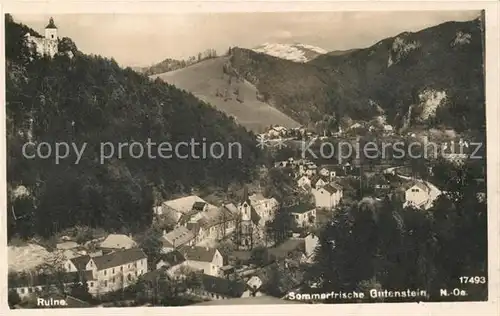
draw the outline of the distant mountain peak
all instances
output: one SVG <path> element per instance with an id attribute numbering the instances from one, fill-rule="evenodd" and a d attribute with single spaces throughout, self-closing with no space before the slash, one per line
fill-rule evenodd
<path id="1" fill-rule="evenodd" d="M 325 54 L 329 51 L 322 49 L 322 48 L 310 45 L 298 43 L 286 44 L 288 43 L 265 43 L 252 49 L 254 52 L 262 53 L 279 58 L 297 62 L 305 63 L 315 58 L 320 55 Z"/>

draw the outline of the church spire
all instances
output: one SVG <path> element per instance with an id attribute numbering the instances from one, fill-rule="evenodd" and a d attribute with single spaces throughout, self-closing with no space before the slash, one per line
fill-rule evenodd
<path id="1" fill-rule="evenodd" d="M 46 29 L 57 29 L 57 28 L 52 17 L 50 17 L 49 22 L 49 23 L 46 27 Z"/>

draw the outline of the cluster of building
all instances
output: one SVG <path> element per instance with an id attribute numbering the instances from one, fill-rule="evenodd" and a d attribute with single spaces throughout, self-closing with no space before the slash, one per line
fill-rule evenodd
<path id="1" fill-rule="evenodd" d="M 139 277 L 148 271 L 148 264 L 146 255 L 129 236 L 118 234 L 111 234 L 101 242 L 98 250 L 91 253 L 81 250 L 76 250 L 77 246 L 75 242 L 65 242 L 58 244 L 58 249 L 65 250 L 66 254 L 73 253 L 73 255 L 58 264 L 61 271 L 55 274 L 50 274 L 34 272 L 26 273 L 9 279 L 9 289 L 17 292 L 22 299 L 34 293 L 53 287 L 61 283 L 68 288 L 76 283 L 86 283 L 90 294 L 99 295 L 125 288 L 136 282 Z"/>
<path id="2" fill-rule="evenodd" d="M 54 22 L 53 18 L 50 18 L 48 25 L 45 28 L 45 33 L 43 37 L 36 36 L 26 32 L 25 37 L 26 41 L 31 48 L 40 56 L 48 56 L 52 58 L 57 54 L 58 50 L 58 44 L 59 40 L 58 35 L 58 30 Z"/>
<path id="3" fill-rule="evenodd" d="M 200 245 L 204 246 L 214 244 L 232 233 L 237 233 L 239 237 L 239 243 L 242 248 L 251 248 L 257 240 L 262 240 L 266 224 L 273 219 L 279 206 L 278 201 L 273 198 L 267 198 L 258 193 L 249 195 L 246 188 L 244 196 L 238 205 L 231 203 L 220 206 L 211 205 L 199 197 L 194 195 L 164 202 L 161 206 L 155 208 L 155 212 L 158 216 L 175 221 L 175 228 L 169 232 L 165 231 L 162 238 L 163 244 L 163 251 L 167 253 L 185 246 Z"/>

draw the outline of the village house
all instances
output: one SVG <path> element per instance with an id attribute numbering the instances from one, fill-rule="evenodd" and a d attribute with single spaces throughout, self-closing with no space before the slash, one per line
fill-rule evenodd
<path id="1" fill-rule="evenodd" d="M 193 233 L 195 237 L 194 243 L 197 244 L 207 241 L 216 241 L 222 239 L 233 231 L 236 225 L 236 214 L 225 206 L 221 207 L 205 204 L 204 206 L 198 205 L 198 209 L 195 209 L 192 213 L 184 215 L 179 221 L 179 225 L 183 225 Z M 233 208 L 229 204 L 228 207 Z"/>
<path id="2" fill-rule="evenodd" d="M 204 274 L 215 276 L 220 276 L 220 270 L 224 265 L 224 259 L 222 255 L 218 249 L 206 247 L 192 246 L 187 247 L 182 247 L 179 251 L 183 256 L 186 260 L 182 264 L 196 271 L 200 271 Z"/>
<path id="3" fill-rule="evenodd" d="M 336 207 L 340 202 L 343 196 L 343 192 L 342 187 L 334 183 L 330 183 L 319 189 L 314 189 L 312 191 L 315 201 L 316 208 L 330 210 Z"/>
<path id="4" fill-rule="evenodd" d="M 125 288 L 134 283 L 140 275 L 142 275 L 148 271 L 147 257 L 141 249 L 135 248 L 130 249 L 121 250 L 98 257 L 94 257 L 90 259 L 85 268 L 86 271 L 92 271 L 94 281 L 89 282 L 89 294 L 97 295 Z"/>
<path id="5" fill-rule="evenodd" d="M 384 124 L 383 126 L 383 130 L 386 135 L 390 135 L 393 134 L 393 130 L 394 132 L 393 126 L 392 126 L 388 124 Z"/>
<path id="6" fill-rule="evenodd" d="M 319 237 L 312 233 L 307 235 L 304 239 L 305 243 L 305 257 L 306 255 L 308 261 L 312 261 L 311 260 L 314 256 L 315 251 L 319 243 Z"/>
<path id="7" fill-rule="evenodd" d="M 39 296 L 43 290 L 51 288 L 57 289 L 56 284 L 62 283 L 67 290 L 69 290 L 70 286 L 78 282 L 86 281 L 88 286 L 94 282 L 92 271 L 74 271 L 68 272 L 59 275 L 37 274 L 32 273 L 19 275 L 9 275 L 8 280 L 8 286 L 9 290 L 15 291 L 21 299 L 24 299 L 34 295 Z"/>
<path id="8" fill-rule="evenodd" d="M 189 246 L 194 244 L 195 238 L 194 234 L 187 228 L 183 226 L 180 226 L 169 232 L 164 231 L 161 239 L 162 243 L 162 253 L 168 253 L 174 250 L 184 246 Z"/>
<path id="9" fill-rule="evenodd" d="M 403 186 L 404 192 L 405 201 L 403 205 L 405 207 L 410 206 L 418 208 L 423 208 L 430 198 L 430 189 L 423 183 L 419 181 L 413 181 L 408 183 Z"/>
<path id="10" fill-rule="evenodd" d="M 66 272 L 70 272 L 85 271 L 87 263 L 89 262 L 91 257 L 88 255 L 82 255 L 84 256 L 75 257 L 67 260 L 63 263 L 63 267 Z"/>
<path id="11" fill-rule="evenodd" d="M 315 175 L 317 176 L 313 176 L 310 182 L 313 189 L 319 189 L 323 187 L 329 183 L 329 179 L 326 177 L 321 176 L 319 175 Z"/>
<path id="12" fill-rule="evenodd" d="M 311 177 L 317 174 L 317 165 L 311 162 L 305 166 L 305 175 Z"/>
<path id="13" fill-rule="evenodd" d="M 202 283 L 203 287 L 202 296 L 209 299 L 214 300 L 219 300 L 235 298 L 242 298 L 246 290 L 246 286 L 244 282 L 227 279 L 204 274 L 202 277 Z"/>
<path id="14" fill-rule="evenodd" d="M 311 180 L 305 175 L 304 175 L 300 177 L 299 178 L 297 181 L 297 185 L 299 188 L 307 190 L 311 188 Z"/>
<path id="15" fill-rule="evenodd" d="M 197 202 L 201 202 L 205 203 L 207 202 L 195 195 L 190 195 L 192 196 L 188 196 L 167 201 L 163 202 L 161 206 L 156 208 L 155 209 L 157 215 L 162 215 L 167 216 L 173 219 L 173 221 L 177 223 L 183 214 L 184 215 L 193 210 L 193 205 Z"/>
<path id="16" fill-rule="evenodd" d="M 274 126 L 269 130 L 267 134 L 269 138 L 285 137 L 287 132 L 287 130 L 285 127 L 281 126 Z"/>
<path id="17" fill-rule="evenodd" d="M 328 179 L 331 181 L 336 177 L 336 170 L 335 166 L 322 166 L 318 173 L 319 175 Z"/>
<path id="18" fill-rule="evenodd" d="M 137 246 L 136 242 L 129 236 L 121 234 L 111 234 L 107 236 L 105 240 L 101 242 L 100 247 L 100 248 L 107 249 L 114 249 L 112 250 L 121 249 L 129 249 L 133 248 Z"/>
<path id="19" fill-rule="evenodd" d="M 298 227 L 304 227 L 311 226 L 315 224 L 316 216 L 316 208 L 308 204 L 298 204 L 291 206 L 287 207 L 285 210 L 290 213 L 293 217 Z"/>

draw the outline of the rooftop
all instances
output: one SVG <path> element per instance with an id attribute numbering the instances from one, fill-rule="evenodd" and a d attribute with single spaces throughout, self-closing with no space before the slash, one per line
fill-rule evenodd
<path id="1" fill-rule="evenodd" d="M 162 204 L 180 213 L 184 214 L 192 210 L 193 206 L 196 202 L 201 202 L 206 203 L 206 201 L 195 195 L 191 195 L 193 196 L 188 196 L 172 200 L 166 201 Z"/>
<path id="2" fill-rule="evenodd" d="M 137 248 L 133 248 L 131 249 L 123 250 L 110 253 L 106 255 L 101 256 L 92 258 L 98 270 L 101 270 L 119 266 L 136 261 L 148 258 L 145 254 L 141 249 Z"/>
<path id="3" fill-rule="evenodd" d="M 180 249 L 180 251 L 184 256 L 187 260 L 199 261 L 206 262 L 212 262 L 212 261 L 217 250 L 217 249 L 213 248 L 194 246 L 188 246 Z"/>
<path id="4" fill-rule="evenodd" d="M 315 206 L 310 205 L 312 204 L 302 203 L 300 203 L 295 205 L 287 207 L 286 210 L 287 212 L 292 213 L 301 214 L 306 213 L 310 211 L 315 210 Z"/>
<path id="5" fill-rule="evenodd" d="M 114 249 L 131 248 L 137 245 L 136 244 L 134 240 L 128 236 L 123 234 L 109 234 L 104 241 L 100 244 L 101 248 L 109 248 Z"/>
<path id="6" fill-rule="evenodd" d="M 187 228 L 182 226 L 180 226 L 171 231 L 163 236 L 162 241 L 164 246 L 167 247 L 174 247 L 174 248 L 182 246 L 190 241 L 195 237 L 193 233 Z"/>
<path id="7" fill-rule="evenodd" d="M 208 292 L 230 297 L 241 297 L 244 292 L 245 292 L 246 288 L 246 284 L 242 282 L 235 281 L 203 274 L 202 277 L 202 281 L 204 289 Z"/>

